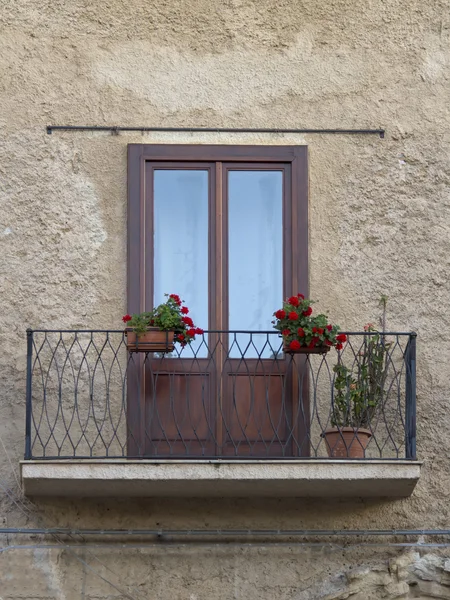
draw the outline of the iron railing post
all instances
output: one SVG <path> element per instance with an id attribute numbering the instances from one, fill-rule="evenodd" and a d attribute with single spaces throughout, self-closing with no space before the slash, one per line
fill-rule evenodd
<path id="1" fill-rule="evenodd" d="M 25 460 L 28 460 L 32 458 L 31 443 L 31 433 L 32 411 L 32 361 L 33 339 L 33 333 L 32 329 L 27 329 L 27 368 L 26 391 L 26 412 L 25 435 Z"/>
<path id="2" fill-rule="evenodd" d="M 416 460 L 416 343 L 417 333 L 411 333 L 406 351 L 406 394 L 405 427 L 405 438 L 406 458 Z"/>

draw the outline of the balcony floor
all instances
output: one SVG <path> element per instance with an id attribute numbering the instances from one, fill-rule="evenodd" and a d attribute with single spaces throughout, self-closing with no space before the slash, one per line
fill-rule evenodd
<path id="1" fill-rule="evenodd" d="M 305 460 L 299 459 L 285 460 L 122 460 L 101 459 L 97 460 L 29 460 L 21 462 L 21 471 L 24 493 L 29 496 L 108 497 L 357 497 L 406 497 L 411 495 L 420 475 L 421 463 L 416 461 L 398 460 L 342 460 L 324 459 Z"/>

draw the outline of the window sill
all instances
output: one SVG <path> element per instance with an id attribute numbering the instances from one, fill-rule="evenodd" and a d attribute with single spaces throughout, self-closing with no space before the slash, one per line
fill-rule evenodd
<path id="1" fill-rule="evenodd" d="M 144 460 L 138 461 L 101 459 L 95 460 L 21 461 L 21 471 L 24 493 L 29 496 L 107 497 L 149 497 L 153 496 L 204 497 L 406 497 L 411 495 L 420 475 L 421 463 L 403 460 L 335 460 L 331 459 L 315 460 L 238 460 L 234 461 L 218 460 Z"/>

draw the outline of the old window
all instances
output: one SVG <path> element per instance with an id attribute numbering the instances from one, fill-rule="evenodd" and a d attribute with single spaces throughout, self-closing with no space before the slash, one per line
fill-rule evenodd
<path id="1" fill-rule="evenodd" d="M 128 279 L 128 310 L 138 313 L 163 300 L 163 293 L 174 291 L 182 295 L 191 308 L 196 321 L 206 329 L 264 329 L 270 327 L 271 313 L 285 295 L 297 290 L 307 291 L 307 149 L 303 146 L 293 147 L 138 145 L 129 145 Z M 250 301 L 251 313 L 242 314 L 243 297 Z"/>

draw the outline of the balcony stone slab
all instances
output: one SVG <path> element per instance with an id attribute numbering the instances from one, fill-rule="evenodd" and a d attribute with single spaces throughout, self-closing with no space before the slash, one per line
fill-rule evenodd
<path id="1" fill-rule="evenodd" d="M 406 497 L 411 495 L 420 475 L 421 463 L 416 461 L 396 460 L 337 460 L 331 459 L 299 460 L 147 460 L 120 460 L 100 459 L 96 460 L 30 460 L 21 462 L 21 474 L 24 493 L 29 496 L 106 497 L 355 497 Z"/>

